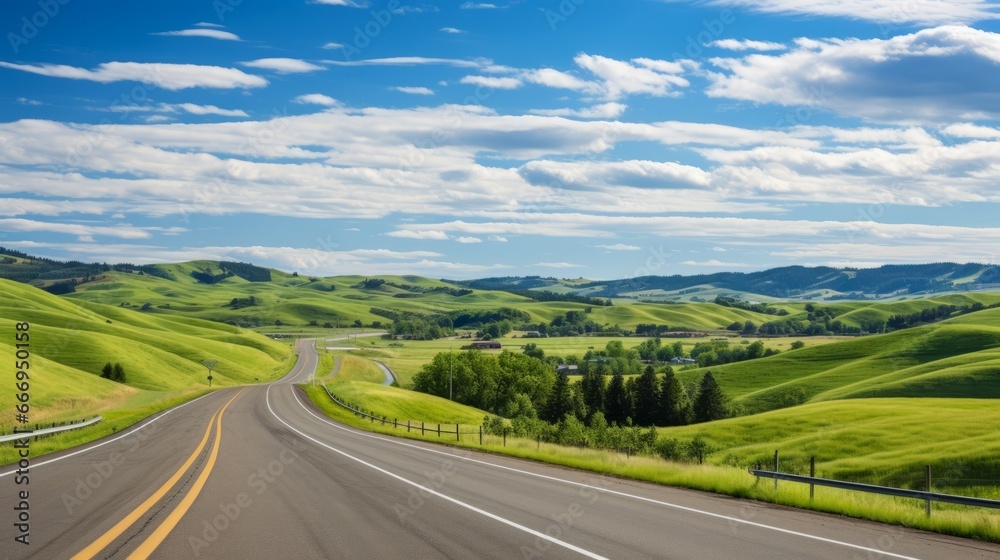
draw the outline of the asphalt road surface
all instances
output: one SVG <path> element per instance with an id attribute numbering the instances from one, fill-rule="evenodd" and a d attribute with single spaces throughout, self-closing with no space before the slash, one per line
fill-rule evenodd
<path id="1" fill-rule="evenodd" d="M 292 383 L 312 377 L 318 359 L 307 342 L 302 344 L 300 361 L 284 380 L 270 385 L 220 390 L 154 417 L 125 432 L 73 450 L 34 459 L 30 471 L 30 545 L 15 542 L 18 498 L 11 467 L 0 468 L 0 554 L 5 558 L 210 558 L 214 559 L 399 558 L 519 558 L 824 559 L 913 558 L 946 560 L 1000 557 L 999 546 L 707 494 L 597 476 L 593 474 L 361 432 L 323 418 Z"/>

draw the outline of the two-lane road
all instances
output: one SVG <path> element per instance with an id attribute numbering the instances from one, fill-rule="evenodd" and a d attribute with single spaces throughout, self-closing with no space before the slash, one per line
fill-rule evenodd
<path id="1" fill-rule="evenodd" d="M 533 463 L 366 433 L 328 420 L 313 408 L 294 384 L 312 377 L 318 360 L 310 342 L 301 341 L 299 363 L 280 383 L 218 391 L 151 419 L 122 435 L 35 461 L 31 475 L 31 545 L 14 543 L 15 486 L 8 467 L 0 471 L 0 523 L 4 558 L 476 558 L 731 558 L 762 559 L 903 558 L 942 559 L 1000 557 L 1000 547 L 854 520 L 617 479 Z"/>

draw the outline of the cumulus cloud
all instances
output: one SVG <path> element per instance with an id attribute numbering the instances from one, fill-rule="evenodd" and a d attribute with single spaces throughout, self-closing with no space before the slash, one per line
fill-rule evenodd
<path id="1" fill-rule="evenodd" d="M 523 82 L 519 78 L 487 76 L 472 75 L 461 78 L 460 83 L 470 85 L 474 85 L 486 88 L 493 89 L 507 90 L 516 89 L 522 86 Z"/>
<path id="2" fill-rule="evenodd" d="M 441 31 L 450 34 L 463 34 L 466 32 L 462 30 L 452 27 L 444 27 L 440 29 Z"/>
<path id="3" fill-rule="evenodd" d="M 788 47 L 781 43 L 763 41 L 749 40 L 723 39 L 709 43 L 709 45 L 728 50 L 739 51 L 755 50 L 756 51 L 773 51 L 784 50 Z"/>
<path id="4" fill-rule="evenodd" d="M 400 86 L 392 88 L 395 90 L 404 93 L 414 95 L 422 95 L 427 96 L 434 95 L 434 91 L 426 87 Z"/>
<path id="5" fill-rule="evenodd" d="M 303 104 L 312 104 L 333 107 L 341 105 L 338 101 L 333 98 L 323 94 L 313 93 L 315 94 L 306 94 L 297 96 L 292 100 L 296 103 Z"/>
<path id="6" fill-rule="evenodd" d="M 614 102 L 609 102 L 579 109 L 562 108 L 556 109 L 535 109 L 530 113 L 547 116 L 574 117 L 586 119 L 612 119 L 621 116 L 627 109 L 627 105 Z"/>
<path id="7" fill-rule="evenodd" d="M 103 63 L 93 70 L 58 64 L 17 64 L 0 61 L 0 67 L 46 76 L 106 83 L 121 81 L 134 81 L 154 85 L 169 90 L 178 90 L 197 87 L 225 89 L 262 87 L 268 84 L 266 80 L 258 76 L 247 74 L 237 69 L 214 66 L 187 64 L 116 62 Z"/>
<path id="8" fill-rule="evenodd" d="M 460 236 L 455 238 L 455 241 L 465 244 L 471 244 L 482 243 L 482 239 L 476 237 L 466 236 Z"/>
<path id="9" fill-rule="evenodd" d="M 918 123 L 975 119 L 1000 116 L 994 97 L 1000 86 L 1000 34 L 959 26 L 942 26 L 888 39 L 800 41 L 794 50 L 780 55 L 755 54 L 742 58 L 718 58 L 711 61 L 721 71 L 709 73 L 708 96 L 794 106 L 828 108 L 841 114 L 881 121 Z"/>

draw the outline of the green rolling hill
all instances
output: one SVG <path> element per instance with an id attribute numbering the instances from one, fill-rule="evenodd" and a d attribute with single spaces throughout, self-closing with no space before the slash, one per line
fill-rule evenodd
<path id="1" fill-rule="evenodd" d="M 8 363 L 14 363 L 14 329 L 17 322 L 29 322 L 30 330 L 32 419 L 41 422 L 69 420 L 113 410 L 112 418 L 125 417 L 137 410 L 200 392 L 208 389 L 203 359 L 216 359 L 218 363 L 213 372 L 215 386 L 236 385 L 277 378 L 290 367 L 292 360 L 290 347 L 257 334 L 227 325 L 181 316 L 152 314 L 55 296 L 33 287 L 0 279 L 0 332 L 9 333 L 0 340 L 0 357 Z M 0 430 L 8 432 L 13 423 L 14 397 L 11 390 L 0 394 Z M 122 363 L 127 375 L 127 383 L 121 384 L 99 377 L 106 362 Z"/>

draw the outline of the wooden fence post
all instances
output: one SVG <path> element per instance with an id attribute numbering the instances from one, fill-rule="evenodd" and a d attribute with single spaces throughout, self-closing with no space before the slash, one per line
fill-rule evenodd
<path id="1" fill-rule="evenodd" d="M 931 472 L 931 466 L 927 465 L 925 469 L 925 492 L 931 492 L 932 483 Z M 931 500 L 927 499 L 925 502 L 925 512 L 927 517 L 931 517 Z"/>

